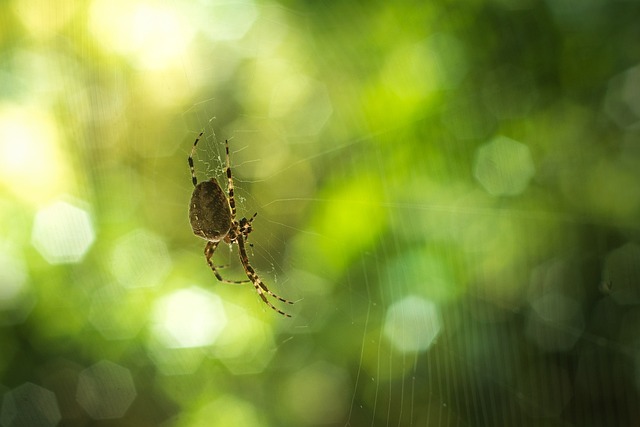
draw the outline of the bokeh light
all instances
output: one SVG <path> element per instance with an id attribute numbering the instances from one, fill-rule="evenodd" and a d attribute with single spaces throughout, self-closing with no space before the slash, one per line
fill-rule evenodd
<path id="1" fill-rule="evenodd" d="M 127 410 L 137 395 L 135 386 L 129 370 L 113 362 L 103 360 L 82 371 L 79 375 L 76 397 L 78 402 L 91 418 L 97 420 L 120 418 Z"/>
<path id="2" fill-rule="evenodd" d="M 606 257 L 604 267 L 603 281 L 615 302 L 622 305 L 634 305 L 640 302 L 640 246 L 636 243 L 628 243 L 611 251 Z"/>
<path id="3" fill-rule="evenodd" d="M 349 385 L 346 374 L 343 369 L 324 362 L 317 362 L 312 365 L 299 370 L 292 377 L 281 392 L 283 394 L 282 398 L 291 412 L 293 419 L 303 425 L 316 425 L 337 423 L 343 418 L 348 408 L 349 396 L 348 389 Z"/>
<path id="4" fill-rule="evenodd" d="M 200 347 L 212 344 L 227 324 L 227 318 L 221 302 L 218 296 L 197 287 L 190 288 L 176 291 L 158 300 L 153 310 L 153 329 L 155 337 L 168 348 Z"/>
<path id="5" fill-rule="evenodd" d="M 36 205 L 49 203 L 52 199 L 67 189 L 67 173 L 59 145 L 59 132 L 54 118 L 44 110 L 34 107 L 27 107 L 0 103 L 0 181 L 18 197 Z"/>
<path id="6" fill-rule="evenodd" d="M 474 174 L 476 178 L 489 193 L 496 196 L 511 196 L 519 194 L 524 191 L 535 172 L 535 167 L 528 146 L 506 137 L 500 136 L 479 148 L 477 154 L 474 169 Z"/>
<path id="7" fill-rule="evenodd" d="M 27 266 L 23 259 L 12 246 L 7 243 L 0 242 L 0 313 L 2 313 L 0 323 L 7 324 L 17 324 L 23 322 L 33 307 L 36 301 L 28 282 L 28 277 Z"/>
<path id="8" fill-rule="evenodd" d="M 260 415 L 253 405 L 243 399 L 229 395 L 223 395 L 216 399 L 205 403 L 195 413 L 188 415 L 185 424 L 190 426 L 199 427 L 238 425 L 249 427 L 259 427 L 263 425 Z"/>
<path id="9" fill-rule="evenodd" d="M 1 302 L 10 301 L 17 297 L 24 289 L 27 278 L 27 273 L 26 266 L 22 258 L 18 256 L 6 245 L 0 245 L 0 306 L 6 305 Z"/>
<path id="10" fill-rule="evenodd" d="M 155 234 L 145 229 L 138 229 L 131 232 L 117 240 L 111 255 L 111 267 L 113 274 L 121 285 L 129 288 L 158 286 L 165 278 L 171 269 L 171 261 L 164 240 Z"/>
<path id="11" fill-rule="evenodd" d="M 231 372 L 237 375 L 257 374 L 266 370 L 276 353 L 276 345 L 274 341 L 274 333 L 270 325 L 258 318 L 253 316 L 243 308 L 227 304 L 225 311 L 231 320 L 229 325 L 222 330 L 211 351 L 212 355 L 218 359 Z"/>
<path id="12" fill-rule="evenodd" d="M 81 261 L 95 240 L 95 233 L 90 215 L 86 210 L 64 201 L 59 201 L 40 210 L 35 217 L 32 235 L 33 244 L 43 257 L 52 264 L 75 263 Z"/>
<path id="13" fill-rule="evenodd" d="M 207 13 L 198 14 L 205 34 L 213 41 L 229 41 L 241 39 L 251 29 L 259 15 L 260 11 L 256 4 L 253 0 L 242 0 L 220 1 L 218 0 L 202 4 L 204 8 L 202 11 Z M 205 20 L 204 16 L 211 17 Z"/>
<path id="14" fill-rule="evenodd" d="M 640 101 L 638 101 L 640 94 L 640 65 L 637 65 L 614 77 L 609 81 L 607 95 L 605 99 L 605 109 L 611 119 L 623 129 L 636 129 L 640 128 Z"/>
<path id="15" fill-rule="evenodd" d="M 147 351 L 151 360 L 160 373 L 166 376 L 172 376 L 191 375 L 197 372 L 206 358 L 206 353 L 199 347 L 168 348 L 160 341 L 155 339 L 147 343 Z"/>
<path id="16" fill-rule="evenodd" d="M 333 110 L 330 98 L 324 84 L 304 76 L 290 76 L 273 89 L 271 102 L 269 108 L 269 115 L 275 119 L 280 120 L 286 119 L 288 126 L 288 133 L 293 136 L 304 135 L 315 135 L 319 133 L 331 115 Z"/>
<path id="17" fill-rule="evenodd" d="M 12 5 L 17 16 L 25 27 L 29 29 L 31 36 L 37 39 L 48 39 L 55 36 L 75 15 L 79 9 L 79 5 L 75 2 L 71 0 L 63 0 L 54 4 L 46 0 L 36 0 L 36 2 L 26 1 L 15 1 Z"/>
<path id="18" fill-rule="evenodd" d="M 443 33 L 437 33 L 419 42 L 398 47 L 387 59 L 383 73 L 384 82 L 395 94 L 404 99 L 423 99 L 441 89 L 452 89 L 460 82 L 468 70 L 464 46 L 453 36 Z"/>
<path id="19" fill-rule="evenodd" d="M 433 302 L 414 296 L 408 296 L 392 305 L 388 310 L 383 328 L 385 336 L 398 351 L 406 353 L 424 351 L 428 349 L 436 338 L 441 332 L 442 326 L 439 312 L 436 306 Z"/>
<path id="20" fill-rule="evenodd" d="M 638 1 L 502 0 L 403 2 L 314 2 L 262 0 L 87 0 L 8 0 L 0 4 L 0 412 L 0 425 L 258 426 L 635 425 L 640 417 L 640 338 L 640 73 Z M 221 242 L 211 261 L 232 284 L 219 282 L 202 256 L 205 242 L 192 235 L 187 214 L 193 186 L 187 158 L 199 133 L 204 132 L 194 160 L 198 180 L 215 179 L 227 190 L 224 142 L 228 140 L 238 222 L 258 212 L 246 241 L 246 255 L 262 282 L 251 284 L 233 233 Z M 295 300 L 292 305 L 268 298 L 293 317 L 284 318 L 263 303 L 255 287 Z"/>
<path id="21" fill-rule="evenodd" d="M 172 65 L 179 60 L 194 34 L 194 28 L 181 14 L 177 14 L 174 10 L 153 2 L 141 2 L 133 3 L 125 1 L 109 1 L 97 0 L 92 3 L 89 22 L 92 33 L 103 46 L 120 54 L 127 55 L 132 62 L 140 67 L 153 69 L 162 68 Z"/>
<path id="22" fill-rule="evenodd" d="M 117 340 L 134 338 L 144 326 L 147 320 L 146 312 L 149 305 L 147 297 L 144 293 L 124 288 L 117 284 L 108 284 L 96 290 L 92 295 L 88 320 L 106 339 Z"/>
<path id="23" fill-rule="evenodd" d="M 548 293 L 531 302 L 532 311 L 528 319 L 527 332 L 532 340 L 545 351 L 566 351 L 572 348 L 581 336 L 585 326 L 580 304 L 576 301 L 559 294 Z"/>
<path id="24" fill-rule="evenodd" d="M 46 427 L 58 425 L 61 418 L 60 411 L 54 393 L 40 386 L 27 382 L 5 393 L 3 397 L 1 409 L 0 420 L 3 426 L 12 427 Z"/>

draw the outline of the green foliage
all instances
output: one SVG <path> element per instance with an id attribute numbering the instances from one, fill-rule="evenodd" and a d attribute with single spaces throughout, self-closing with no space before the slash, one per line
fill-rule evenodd
<path id="1" fill-rule="evenodd" d="M 18 425 L 29 412 L 53 425 L 86 425 L 109 418 L 119 425 L 229 426 L 382 425 L 623 425 L 639 418 L 636 407 L 611 401 L 613 395 L 637 401 L 637 367 L 628 361 L 637 346 L 638 258 L 637 246 L 640 212 L 640 67 L 639 2 L 505 0 L 364 2 L 166 2 L 13 0 L 0 4 L 0 349 L 1 425 Z M 294 317 L 286 320 L 263 304 L 251 284 L 236 286 L 217 282 L 203 258 L 204 241 L 191 233 L 187 211 L 193 187 L 187 161 L 195 136 L 205 130 L 194 159 L 199 181 L 216 178 L 225 191 L 224 139 L 229 139 L 239 219 L 257 213 L 248 247 L 250 261 L 270 290 L 297 303 L 284 309 Z M 229 280 L 243 279 L 238 250 L 220 244 L 213 259 Z"/>

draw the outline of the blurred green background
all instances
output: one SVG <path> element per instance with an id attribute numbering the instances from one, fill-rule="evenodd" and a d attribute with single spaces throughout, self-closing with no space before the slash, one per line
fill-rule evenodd
<path id="1" fill-rule="evenodd" d="M 0 426 L 499 426 L 636 425 L 640 378 L 640 1 L 504 0 L 364 2 L 243 1 L 6 0 L 0 6 Z M 204 241 L 192 235 L 186 212 L 193 187 L 187 161 L 196 135 L 205 132 L 194 158 L 198 178 L 224 180 L 224 140 L 229 139 L 239 218 L 258 212 L 248 249 L 251 262 L 271 290 L 296 304 L 273 303 L 294 317 L 287 319 L 265 306 L 251 285 L 219 284 L 203 259 Z M 243 278 L 237 246 L 220 245 L 214 258 L 227 279 Z"/>

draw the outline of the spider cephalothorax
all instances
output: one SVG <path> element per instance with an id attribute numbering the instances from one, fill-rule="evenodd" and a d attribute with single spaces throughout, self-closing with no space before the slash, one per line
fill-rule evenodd
<path id="1" fill-rule="evenodd" d="M 194 188 L 189 207 L 189 218 L 193 233 L 207 241 L 204 251 L 206 260 L 218 280 L 224 283 L 237 284 L 251 282 L 264 303 L 279 313 L 290 318 L 290 316 L 273 305 L 266 297 L 265 293 L 281 301 L 290 304 L 294 303 L 271 292 L 259 277 L 249 262 L 245 246 L 245 242 L 252 229 L 252 222 L 257 213 L 249 219 L 244 217 L 238 221 L 236 217 L 236 212 L 233 181 L 231 172 L 228 141 L 225 139 L 226 157 L 226 172 L 228 183 L 228 197 L 214 178 L 198 183 L 193 162 L 193 155 L 203 132 L 201 132 L 195 140 L 188 161 L 191 172 Z M 237 243 L 239 250 L 240 260 L 247 276 L 248 280 L 233 281 L 222 278 L 212 260 L 215 250 L 221 241 L 230 244 Z"/>

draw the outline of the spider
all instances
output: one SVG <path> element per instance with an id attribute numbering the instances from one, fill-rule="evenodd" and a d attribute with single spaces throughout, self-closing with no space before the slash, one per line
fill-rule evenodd
<path id="1" fill-rule="evenodd" d="M 270 291 L 250 264 L 247 254 L 245 244 L 249 234 L 252 230 L 252 223 L 257 214 L 256 213 L 248 219 L 244 217 L 238 221 L 236 217 L 236 209 L 234 195 L 234 185 L 230 166 L 229 145 L 225 139 L 226 157 L 226 174 L 228 182 L 228 197 L 214 178 L 198 183 L 195 173 L 193 157 L 197 145 L 204 132 L 200 132 L 194 143 L 188 161 L 194 187 L 189 206 L 189 212 L 190 224 L 195 235 L 207 241 L 204 252 L 207 263 L 218 280 L 223 283 L 238 284 L 251 282 L 263 302 L 282 315 L 288 317 L 292 317 L 275 306 L 267 299 L 266 294 L 287 304 L 293 304 L 293 302 L 283 298 Z M 222 277 L 215 265 L 212 260 L 215 251 L 221 241 L 230 244 L 237 243 L 239 250 L 240 261 L 249 280 L 227 280 Z"/>

